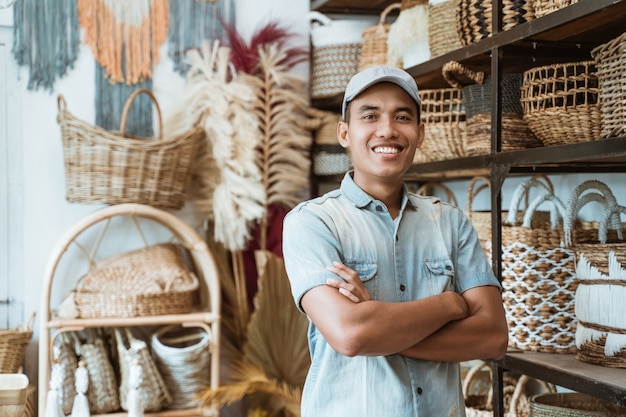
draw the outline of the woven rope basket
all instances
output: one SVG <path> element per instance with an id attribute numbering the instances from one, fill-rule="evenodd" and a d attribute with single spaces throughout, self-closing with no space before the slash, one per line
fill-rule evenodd
<path id="1" fill-rule="evenodd" d="M 420 97 L 422 101 L 421 120 L 425 127 L 425 137 L 421 150 L 427 161 L 434 161 L 459 158 L 466 156 L 465 146 L 466 136 L 466 119 L 462 90 L 455 88 L 448 88 L 444 89 L 429 89 L 420 91 Z"/>
<path id="2" fill-rule="evenodd" d="M 603 138 L 623 136 L 626 132 L 626 91 L 626 87 L 624 80 L 626 77 L 626 31 L 624 33 L 608 42 L 593 49 L 591 54 L 596 63 L 600 92 L 599 98 L 601 105 L 601 134 Z"/>
<path id="3" fill-rule="evenodd" d="M 475 43 L 490 36 L 492 32 L 492 0 L 456 0 L 457 4 L 456 19 L 457 32 L 461 43 L 465 46 Z M 502 0 L 502 20 L 503 30 L 507 30 L 516 26 L 534 19 L 534 11 L 531 0 Z"/>
<path id="4" fill-rule="evenodd" d="M 74 298 L 80 317 L 85 318 L 149 316 L 172 314 L 184 314 L 191 313 L 199 283 L 194 274 L 190 272 L 186 265 L 179 246 L 171 243 L 163 243 L 122 253 L 99 261 L 79 282 L 75 290 Z"/>
<path id="5" fill-rule="evenodd" d="M 428 24 L 429 42 L 431 58 L 434 58 L 454 50 L 459 49 L 463 46 L 456 31 L 456 5 L 455 0 L 446 0 L 439 3 L 429 3 L 428 10 Z"/>
<path id="6" fill-rule="evenodd" d="M 563 246 L 564 238 L 562 220 L 566 214 L 565 206 L 551 191 L 546 189 L 530 202 L 524 213 L 524 217 L 521 223 L 516 219 L 520 201 L 527 192 L 533 182 L 540 184 L 533 178 L 517 187 L 511 201 L 506 223 L 502 227 L 502 277 L 503 299 L 509 330 L 509 346 L 522 350 L 553 353 L 574 353 L 576 349 L 575 342 L 576 326 L 574 300 L 577 287 L 575 271 L 575 254 L 571 248 Z M 539 213 L 537 209 L 544 202 L 552 203 L 549 212 L 544 212 L 544 218 L 533 225 L 530 221 Z"/>
<path id="7" fill-rule="evenodd" d="M 195 158 L 205 134 L 203 129 L 199 127 L 192 129 L 184 134 L 173 138 L 163 139 L 161 113 L 156 99 L 148 89 L 138 89 L 129 97 L 123 110 L 120 132 L 109 131 L 76 118 L 68 109 L 63 95 L 58 96 L 58 114 L 57 121 L 60 126 L 63 145 L 66 185 L 66 198 L 69 202 L 117 204 L 124 203 L 139 203 L 161 208 L 178 209 L 184 205 L 187 189 L 192 177 Z M 159 138 L 139 138 L 128 136 L 125 132 L 128 113 L 134 100 L 140 94 L 146 94 L 153 102 L 159 122 Z"/>
<path id="8" fill-rule="evenodd" d="M 534 10 L 535 17 L 539 18 L 568 6 L 569 6 L 578 2 L 578 0 L 532 0 L 532 6 Z"/>
<path id="9" fill-rule="evenodd" d="M 599 92 L 598 81 L 593 60 L 573 63 L 556 64 L 534 68 L 524 72 L 521 93 L 521 99 L 524 119 L 535 135 L 547 146 L 590 141 L 600 138 L 601 130 L 601 115 L 598 97 Z"/>
<path id="10" fill-rule="evenodd" d="M 158 369 L 172 398 L 172 402 L 167 408 L 174 409 L 197 407 L 199 403 L 199 394 L 208 385 L 210 372 L 210 358 L 213 340 L 212 342 L 209 327 L 183 327 L 179 325 L 172 325 L 159 328 L 151 337 L 151 351 Z"/>
<path id="11" fill-rule="evenodd" d="M 626 416 L 626 408 L 620 407 L 616 405 L 588 395 L 579 393 L 546 393 L 534 395 L 530 399 L 530 417 L 621 417 Z"/>
<path id="12" fill-rule="evenodd" d="M 28 321 L 17 328 L 0 330 L 0 373 L 7 373 L 11 374 L 19 372 L 20 368 L 24 365 L 24 360 L 26 348 L 31 340 L 33 333 L 33 325 L 35 314 L 33 313 Z"/>
<path id="13" fill-rule="evenodd" d="M 362 35 L 363 41 L 360 59 L 358 69 L 360 71 L 373 66 L 388 64 L 388 52 L 387 37 L 389 29 L 391 25 L 387 22 L 389 13 L 400 8 L 402 3 L 392 3 L 383 10 L 380 16 L 380 20 L 378 24 L 363 31 Z"/>

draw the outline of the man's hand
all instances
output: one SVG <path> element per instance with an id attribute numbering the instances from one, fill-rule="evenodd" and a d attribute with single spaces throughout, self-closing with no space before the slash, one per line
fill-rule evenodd
<path id="1" fill-rule="evenodd" d="M 337 279 L 329 279 L 326 281 L 327 285 L 338 289 L 340 293 L 355 303 L 371 300 L 370 295 L 360 279 L 358 273 L 352 269 L 339 262 L 333 262 L 332 266 L 327 267 L 327 269 L 345 280 L 345 282 Z"/>

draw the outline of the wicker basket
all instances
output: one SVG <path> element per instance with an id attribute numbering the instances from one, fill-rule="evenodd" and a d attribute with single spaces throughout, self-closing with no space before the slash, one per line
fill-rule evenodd
<path id="1" fill-rule="evenodd" d="M 590 141 L 600 138 L 601 130 L 601 119 L 600 106 L 598 100 L 598 81 L 593 60 L 592 61 L 557 64 L 539 67 L 524 72 L 521 93 L 521 99 L 524 119 L 535 135 L 547 146 Z"/>
<path id="2" fill-rule="evenodd" d="M 313 174 L 318 175 L 332 175 L 343 174 L 352 168 L 352 163 L 350 153 L 343 148 L 336 145 L 315 145 L 313 151 Z"/>
<path id="3" fill-rule="evenodd" d="M 457 32 L 461 43 L 465 46 L 475 43 L 490 36 L 492 32 L 492 0 L 457 0 L 456 22 Z M 534 19 L 534 12 L 531 0 L 502 0 L 502 20 L 503 30 L 508 30 L 518 25 Z"/>
<path id="4" fill-rule="evenodd" d="M 307 110 L 307 114 L 308 118 L 299 122 L 299 125 L 303 128 L 312 132 L 313 134 L 313 142 L 317 145 L 338 145 L 337 130 L 338 123 L 341 121 L 341 114 L 309 107 Z"/>
<path id="5" fill-rule="evenodd" d="M 626 32 L 606 43 L 595 48 L 590 52 L 596 63 L 597 72 L 600 91 L 599 98 L 601 106 L 601 134 L 603 138 L 624 136 L 626 132 L 626 87 L 624 80 L 626 77 Z"/>
<path id="6" fill-rule="evenodd" d="M 179 247 L 171 243 L 163 243 L 122 253 L 99 261 L 79 282 L 75 290 L 74 298 L 80 317 L 87 318 L 150 316 L 172 314 L 185 314 L 191 312 L 198 287 L 198 279 L 188 270 Z"/>
<path id="7" fill-rule="evenodd" d="M 568 6 L 569 6 L 578 2 L 578 0 L 532 0 L 532 6 L 534 10 L 535 18 L 539 18 Z"/>
<path id="8" fill-rule="evenodd" d="M 320 99 L 327 98 L 342 94 L 351 77 L 357 73 L 360 60 L 363 41 L 362 33 L 375 22 L 368 20 L 333 20 L 321 13 L 312 10 L 307 16 L 311 24 L 310 34 L 312 46 L 311 78 L 310 93 L 312 99 Z"/>
<path id="9" fill-rule="evenodd" d="M 597 398 L 585 394 L 577 393 L 546 393 L 534 395 L 530 399 L 530 417 L 621 417 L 626 416 L 626 408 L 621 407 Z"/>
<path id="10" fill-rule="evenodd" d="M 211 330 L 206 326 L 189 327 L 178 325 L 162 326 L 152 334 L 150 347 L 158 369 L 172 398 L 172 402 L 167 408 L 174 409 L 197 407 L 199 403 L 198 395 L 208 384 L 210 369 L 210 358 L 212 345 Z"/>
<path id="11" fill-rule="evenodd" d="M 456 23 L 456 5 L 455 0 L 446 0 L 435 3 L 429 1 L 428 12 L 428 26 L 430 53 L 432 59 L 454 50 L 459 49 L 463 46 L 460 41 L 458 34 L 455 27 Z"/>
<path id="12" fill-rule="evenodd" d="M 0 373 L 17 373 L 24 364 L 24 360 L 26 348 L 32 338 L 33 332 L 33 325 L 35 314 L 33 313 L 28 322 L 15 329 L 8 329 L 0 330 Z"/>
<path id="13" fill-rule="evenodd" d="M 360 71 L 373 66 L 388 64 L 388 53 L 387 36 L 390 26 L 387 22 L 389 13 L 400 8 L 402 3 L 392 3 L 383 10 L 380 16 L 380 20 L 378 24 L 363 31 L 362 36 L 363 41 L 360 59 L 358 69 Z"/>
<path id="14" fill-rule="evenodd" d="M 448 88 L 444 89 L 438 89 L 420 90 L 420 96 L 422 101 L 421 120 L 425 126 L 425 138 L 421 150 L 427 161 L 434 161 L 458 158 L 466 156 L 465 145 L 466 136 L 465 132 L 466 128 L 465 113 L 462 90 L 457 88 Z"/>
<path id="15" fill-rule="evenodd" d="M 145 89 L 138 89 L 129 97 L 124 108 L 119 132 L 109 131 L 76 118 L 69 112 L 63 95 L 58 96 L 58 123 L 61 129 L 65 165 L 66 187 L 66 197 L 69 202 L 117 204 L 124 203 L 138 203 L 161 208 L 178 209 L 184 205 L 187 189 L 192 177 L 195 159 L 205 133 L 200 126 L 174 138 L 164 139 L 161 131 L 158 138 L 139 138 L 127 136 L 125 132 L 128 113 L 135 98 L 140 94 L 146 94 L 154 102 L 161 130 L 162 127 L 161 115 L 157 101 L 150 91 Z"/>
<path id="16" fill-rule="evenodd" d="M 509 209 L 506 222 L 502 228 L 502 276 L 503 300 L 509 327 L 509 346 L 522 350 L 553 353 L 572 353 L 576 351 L 575 340 L 576 324 L 574 306 L 574 301 L 577 285 L 575 270 L 575 255 L 573 250 L 562 245 L 564 235 L 561 221 L 566 214 L 565 207 L 551 191 L 546 190 L 531 201 L 524 213 L 524 217 L 521 223 L 517 219 L 519 203 L 535 180 L 531 179 L 516 188 Z M 537 207 L 545 202 L 551 202 L 550 212 L 538 212 Z M 535 225 L 530 222 L 534 217 L 537 217 Z"/>

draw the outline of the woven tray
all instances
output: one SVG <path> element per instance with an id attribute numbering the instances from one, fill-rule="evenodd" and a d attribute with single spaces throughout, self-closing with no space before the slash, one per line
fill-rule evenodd
<path id="1" fill-rule="evenodd" d="M 521 101 L 524 119 L 535 135 L 547 146 L 590 141 L 600 138 L 601 130 L 601 116 L 599 100 L 598 78 L 595 71 L 595 65 L 593 61 L 579 62 L 549 65 L 535 68 L 524 72 L 521 90 Z"/>
<path id="2" fill-rule="evenodd" d="M 195 292 L 198 288 L 198 280 L 186 267 L 180 248 L 176 244 L 164 243 L 126 252 L 100 261 L 79 282 L 75 290 L 74 298 L 80 317 L 85 318 L 149 316 L 172 314 L 184 314 L 192 311 Z"/>
<path id="3" fill-rule="evenodd" d="M 156 99 L 148 89 L 138 89 L 130 96 L 123 110 L 120 132 L 109 131 L 79 119 L 69 112 L 64 97 L 59 94 L 57 122 L 60 126 L 63 145 L 66 185 L 66 198 L 69 202 L 117 204 L 124 203 L 139 203 L 161 208 L 178 209 L 184 205 L 187 189 L 192 177 L 195 159 L 205 134 L 201 127 L 194 128 L 179 136 L 166 139 L 162 138 L 162 127 L 161 114 Z M 146 94 L 153 102 L 159 122 L 159 138 L 139 138 L 128 136 L 125 132 L 128 114 L 133 101 L 140 94 Z"/>

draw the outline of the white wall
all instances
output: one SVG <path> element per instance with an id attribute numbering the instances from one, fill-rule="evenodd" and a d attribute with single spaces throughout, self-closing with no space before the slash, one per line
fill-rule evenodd
<path id="1" fill-rule="evenodd" d="M 0 167 L 0 184 L 4 183 L 8 175 L 14 183 L 8 196 L 7 215 L 0 219 L 0 232 L 5 225 L 11 225 L 7 239 L 0 239 L 0 261 L 9 258 L 9 265 L 2 265 L 0 272 L 10 271 L 9 276 L 0 276 L 0 281 L 7 282 L 15 293 L 16 302 L 11 305 L 11 310 L 20 312 L 8 325 L 14 327 L 24 321 L 30 313 L 39 310 L 41 293 L 40 289 L 49 255 L 62 234 L 80 219 L 103 206 L 68 203 L 65 199 L 65 184 L 61 138 L 57 121 L 57 94 L 63 94 L 71 112 L 78 118 L 94 122 L 94 60 L 89 48 L 82 45 L 76 66 L 62 79 L 56 82 L 53 92 L 27 90 L 28 68 L 17 68 L 11 54 L 1 55 L 2 63 L 0 67 L 7 66 L 8 89 L 0 92 L 0 100 L 8 99 L 7 111 L 11 134 L 8 145 L 3 143 L 1 147 L 11 150 L 11 165 Z M 247 38 L 264 22 L 279 20 L 301 36 L 302 46 L 308 46 L 308 30 L 305 15 L 309 8 L 309 0 L 235 0 L 238 30 Z M 154 71 L 153 82 L 155 94 L 165 109 L 168 97 L 183 80 L 171 71 L 171 64 L 165 58 Z M 4 41 L 10 50 L 12 42 L 12 8 L 0 10 L 0 45 Z M 28 351 L 26 371 L 32 381 L 36 381 L 37 367 L 36 342 L 39 336 L 36 332 Z M 301 65 L 293 70 L 303 77 L 308 77 L 308 65 Z M 7 88 L 0 81 L 0 88 Z M 184 208 L 180 217 L 185 216 Z M 0 328 L 7 325 L 1 322 Z"/>

